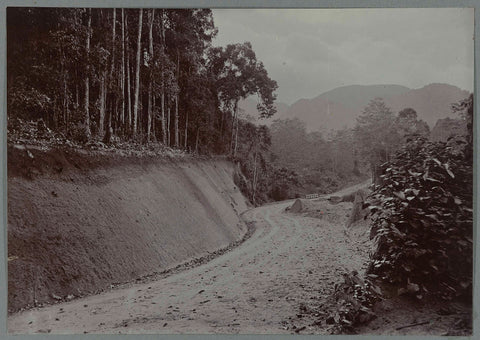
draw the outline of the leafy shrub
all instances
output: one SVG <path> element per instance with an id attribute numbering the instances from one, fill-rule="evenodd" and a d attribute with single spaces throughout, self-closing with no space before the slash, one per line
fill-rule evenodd
<path id="1" fill-rule="evenodd" d="M 371 237 L 375 237 L 376 248 L 372 256 L 368 272 L 377 274 L 385 281 L 400 285 L 399 293 L 408 293 L 421 298 L 427 293 L 434 291 L 447 299 L 465 294 L 470 297 L 472 280 L 472 237 L 473 229 L 472 212 L 473 180 L 471 146 L 464 139 L 452 138 L 447 142 L 432 143 L 421 137 L 411 141 L 389 162 L 383 165 L 382 185 L 375 188 L 369 199 L 372 221 Z"/>
<path id="2" fill-rule="evenodd" d="M 357 271 L 343 274 L 344 282 L 335 286 L 335 292 L 328 298 L 334 300 L 334 308 L 326 319 L 326 323 L 333 325 L 330 333 L 337 334 L 348 333 L 352 331 L 354 326 L 368 322 L 376 317 L 373 311 L 373 305 L 381 298 L 382 294 L 380 290 L 372 281 L 369 277 L 363 279 L 359 277 Z M 377 276 L 372 274 L 372 277 Z"/>

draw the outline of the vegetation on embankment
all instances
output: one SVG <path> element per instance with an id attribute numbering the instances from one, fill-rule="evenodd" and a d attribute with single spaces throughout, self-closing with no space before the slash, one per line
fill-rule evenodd
<path id="1" fill-rule="evenodd" d="M 206 160 L 182 157 L 130 156 L 118 152 L 88 151 L 67 147 L 56 148 L 11 144 L 8 149 L 8 307 L 10 312 L 21 308 L 92 293 L 106 288 L 115 283 L 130 281 L 142 276 L 174 266 L 180 263 L 216 250 L 242 238 L 247 229 L 237 215 L 247 208 L 245 200 L 233 181 L 235 166 L 224 160 Z"/>
<path id="2" fill-rule="evenodd" d="M 379 169 L 378 184 L 374 186 L 365 205 L 369 206 L 371 220 L 370 235 L 374 245 L 371 252 L 366 279 L 346 277 L 341 293 L 346 296 L 341 299 L 337 298 L 337 308 L 331 323 L 336 325 L 336 331 L 340 333 L 351 332 L 377 316 L 373 313 L 377 290 L 372 291 L 371 279 L 392 292 L 387 297 L 398 302 L 409 299 L 412 305 L 428 304 L 437 306 L 437 314 L 443 315 L 458 314 L 462 316 L 443 331 L 442 335 L 471 335 L 472 330 L 473 242 L 473 95 L 452 107 L 466 120 L 468 130 L 465 136 L 452 136 L 445 142 L 432 142 L 421 136 L 410 136 L 403 147 L 391 156 Z M 430 323 L 431 319 L 421 323 L 411 322 L 406 328 Z M 453 302 L 462 302 L 462 308 L 456 308 Z M 370 294 L 372 298 L 365 303 L 364 296 Z M 357 287 L 363 287 L 364 291 L 360 293 Z"/>
<path id="3" fill-rule="evenodd" d="M 12 7 L 7 10 L 8 60 L 7 69 L 8 79 L 7 100 L 9 137 L 23 131 L 29 133 L 28 125 L 40 125 L 48 140 L 56 140 L 84 146 L 139 148 L 163 147 L 182 152 L 206 155 L 224 155 L 237 160 L 240 149 L 248 147 L 254 156 L 246 176 L 250 200 L 256 201 L 259 174 L 263 172 L 257 150 L 262 147 L 257 145 L 252 149 L 252 140 L 258 143 L 262 131 L 253 124 L 242 120 L 239 113 L 238 102 L 252 95 L 257 95 L 260 116 L 269 117 L 274 115 L 277 84 L 269 75 L 262 61 L 258 60 L 252 45 L 248 42 L 216 46 L 211 43 L 218 32 L 211 9 L 182 9 L 82 8 L 52 8 Z M 248 146 L 241 145 L 246 140 L 250 141 Z"/>

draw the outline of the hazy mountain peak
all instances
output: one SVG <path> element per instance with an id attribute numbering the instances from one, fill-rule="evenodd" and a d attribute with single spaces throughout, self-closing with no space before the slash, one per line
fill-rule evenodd
<path id="1" fill-rule="evenodd" d="M 369 101 L 378 97 L 383 98 L 386 104 L 396 113 L 405 108 L 410 107 L 416 110 L 420 119 L 425 120 L 432 129 L 438 119 L 442 119 L 447 117 L 458 118 L 451 110 L 451 104 L 459 101 L 469 96 L 468 92 L 450 84 L 432 83 L 417 89 L 411 89 L 402 85 L 390 84 L 362 85 L 347 85 L 330 90 L 310 99 L 302 98 L 298 100 L 290 106 L 283 103 L 276 104 L 278 112 L 271 119 L 259 121 L 265 125 L 275 119 L 297 118 L 305 122 L 308 131 L 327 131 L 332 129 L 336 130 L 346 127 L 354 127 L 356 119 L 361 113 L 364 107 L 368 105 Z M 257 118 L 256 105 L 253 100 L 246 99 L 239 106 Z"/>

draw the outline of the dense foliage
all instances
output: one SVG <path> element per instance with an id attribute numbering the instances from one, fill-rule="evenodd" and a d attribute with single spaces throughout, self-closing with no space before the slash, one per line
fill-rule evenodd
<path id="1" fill-rule="evenodd" d="M 353 131 L 349 129 L 332 132 L 329 136 L 325 136 L 319 132 L 307 132 L 305 123 L 297 119 L 286 119 L 284 120 L 275 120 L 270 127 L 272 143 L 271 150 L 274 156 L 273 163 L 277 168 L 283 168 L 296 173 L 299 182 L 292 187 L 291 194 L 297 193 L 306 194 L 315 192 L 320 193 L 332 192 L 344 185 L 357 182 L 365 177 L 367 170 L 359 160 L 354 138 Z"/>
<path id="2" fill-rule="evenodd" d="M 7 12 L 8 55 L 7 70 L 7 97 L 9 138 L 33 139 L 35 135 L 22 133 L 22 124 L 45 127 L 52 135 L 51 141 L 66 145 L 116 147 L 131 145 L 138 149 L 151 148 L 153 144 L 199 154 L 215 154 L 228 155 L 241 164 L 246 176 L 248 197 L 254 202 L 268 200 L 269 182 L 266 178 L 274 170 L 269 163 L 269 133 L 267 128 L 260 128 L 239 118 L 238 101 L 257 94 L 260 117 L 269 117 L 274 114 L 277 83 L 270 78 L 262 62 L 258 60 L 250 42 L 213 47 L 212 42 L 217 33 L 211 9 L 30 8 L 10 7 Z"/>
<path id="3" fill-rule="evenodd" d="M 343 334 L 352 332 L 355 326 L 368 322 L 376 317 L 373 311 L 373 305 L 381 298 L 381 290 L 372 282 L 371 278 L 363 278 L 359 277 L 357 271 L 343 274 L 343 282 L 336 285 L 333 294 L 328 298 L 332 301 L 333 308 L 326 320 L 326 323 L 333 325 L 330 332 L 334 334 Z"/>
<path id="4" fill-rule="evenodd" d="M 50 129 L 72 140 L 83 142 L 97 140 L 110 144 L 125 141 L 148 143 L 158 141 L 165 145 L 200 153 L 236 153 L 238 133 L 237 104 L 239 100 L 253 94 L 258 95 L 260 111 L 265 118 L 275 113 L 273 105 L 277 83 L 270 78 L 262 63 L 258 61 L 250 43 L 232 44 L 225 47 L 212 47 L 212 41 L 217 33 L 211 10 L 203 9 L 27 8 L 11 7 L 7 11 L 8 57 L 7 69 L 8 119 L 10 126 L 15 119 L 32 120 L 42 119 Z"/>
<path id="5" fill-rule="evenodd" d="M 408 293 L 421 298 L 428 292 L 435 291 L 445 298 L 471 293 L 472 275 L 472 239 L 473 227 L 472 216 L 473 182 L 471 149 L 472 145 L 462 137 L 452 138 L 446 143 L 441 142 L 433 143 L 419 137 L 412 140 L 387 163 L 382 166 L 382 185 L 376 187 L 371 197 L 372 231 L 376 244 L 369 271 L 378 275 L 385 281 L 401 285 L 400 293 Z"/>
<path id="6" fill-rule="evenodd" d="M 245 175 L 246 179 L 244 182 L 238 179 L 237 183 L 245 195 L 254 204 L 260 204 L 274 200 L 282 200 L 293 197 L 297 194 L 296 190 L 299 185 L 298 177 L 295 171 L 277 165 L 273 160 L 274 156 L 271 149 L 272 145 L 270 129 L 264 125 L 256 125 L 246 120 L 239 120 L 238 149 L 234 160 L 238 162 L 240 170 Z"/>
<path id="7" fill-rule="evenodd" d="M 430 131 L 428 126 L 423 120 L 418 120 L 416 111 L 410 108 L 403 109 L 396 116 L 381 98 L 375 98 L 363 109 L 362 113 L 357 119 L 357 124 L 354 129 L 355 140 L 360 154 L 370 167 L 373 182 L 379 183 L 381 171 L 378 167 L 383 163 L 389 161 L 393 154 L 405 144 L 407 136 L 414 134 L 428 137 Z"/>

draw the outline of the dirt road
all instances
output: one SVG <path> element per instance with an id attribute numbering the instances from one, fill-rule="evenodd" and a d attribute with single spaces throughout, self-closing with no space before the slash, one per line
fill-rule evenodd
<path id="1" fill-rule="evenodd" d="M 346 237 L 344 230 L 348 205 L 342 204 L 330 207 L 330 219 L 320 219 L 285 213 L 284 209 L 293 202 L 284 202 L 265 206 L 248 211 L 244 216 L 247 221 L 255 221 L 256 229 L 252 236 L 239 247 L 201 266 L 152 282 L 139 284 L 68 302 L 14 314 L 8 318 L 8 330 L 12 333 L 161 333 L 292 333 L 294 329 L 306 326 L 301 333 L 324 333 L 321 327 L 311 325 L 313 316 L 299 314 L 303 303 L 313 304 L 322 300 L 332 290 L 335 283 L 340 281 L 342 272 L 362 269 L 366 254 L 360 251 L 357 242 Z"/>

